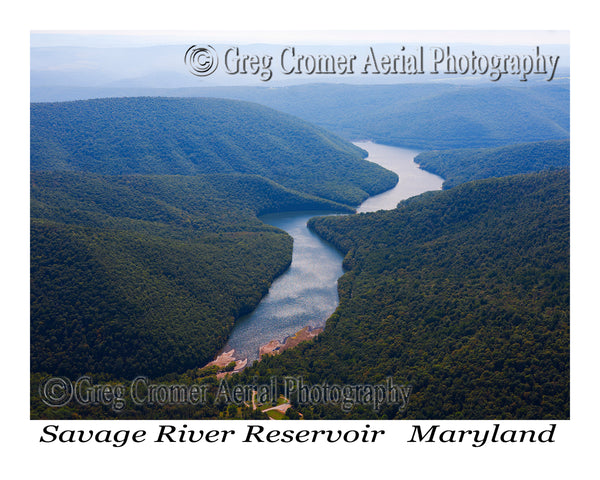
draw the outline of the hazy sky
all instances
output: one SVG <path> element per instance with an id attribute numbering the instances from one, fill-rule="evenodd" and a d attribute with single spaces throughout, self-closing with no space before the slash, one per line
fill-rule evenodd
<path id="1" fill-rule="evenodd" d="M 537 31 L 368 31 L 342 31 L 317 30 L 313 31 L 96 31 L 31 31 L 31 47 L 73 45 L 93 47 L 97 46 L 112 47 L 175 44 L 234 42 L 239 44 L 250 43 L 270 43 L 279 44 L 292 42 L 296 44 L 365 44 L 388 43 L 470 43 L 496 45 L 520 45 L 569 44 L 569 32 L 541 30 Z"/>

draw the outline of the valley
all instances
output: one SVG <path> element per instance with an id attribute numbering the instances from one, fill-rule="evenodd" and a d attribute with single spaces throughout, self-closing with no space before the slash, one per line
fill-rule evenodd
<path id="1" fill-rule="evenodd" d="M 118 413 L 103 405 L 69 405 L 55 411 L 32 393 L 31 418 L 263 418 L 247 406 L 220 403 L 216 373 L 238 360 L 246 366 L 228 379 L 233 386 L 267 384 L 274 378 L 304 378 L 307 384 L 352 385 L 390 383 L 410 386 L 413 392 L 407 409 L 358 405 L 349 411 L 335 405 L 292 405 L 286 418 L 536 419 L 569 417 L 569 195 L 568 89 L 560 83 L 550 88 L 471 88 L 437 85 L 296 87 L 269 92 L 253 89 L 212 91 L 259 99 L 299 117 L 244 100 L 158 97 L 115 98 L 31 104 L 31 392 L 48 374 L 75 377 L 86 374 L 128 386 L 136 376 L 207 388 L 206 404 L 138 406 L 130 401 Z M 298 336 L 293 348 L 284 348 L 287 339 L 307 327 L 323 330 L 319 335 Z M 282 351 L 253 364 L 265 344 Z M 221 351 L 229 356 L 223 365 L 207 365 Z M 349 143 L 348 138 L 367 138 L 373 141 Z"/>

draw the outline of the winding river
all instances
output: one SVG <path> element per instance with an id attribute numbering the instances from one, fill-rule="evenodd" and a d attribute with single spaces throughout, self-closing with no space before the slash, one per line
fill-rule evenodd
<path id="1" fill-rule="evenodd" d="M 273 282 L 269 291 L 254 311 L 238 320 L 223 351 L 235 350 L 235 359 L 247 359 L 249 363 L 259 358 L 259 348 L 272 340 L 282 341 L 307 326 L 314 328 L 323 327 L 327 318 L 334 312 L 338 304 L 337 280 L 343 274 L 341 253 L 308 229 L 307 222 L 312 216 L 330 214 L 331 212 L 296 212 L 267 215 L 260 218 L 264 222 L 285 230 L 294 238 L 292 262 L 290 268 Z M 357 209 L 357 213 L 393 209 L 402 200 L 427 191 L 441 189 L 443 179 L 420 169 L 413 159 L 419 153 L 413 150 L 376 144 L 372 142 L 358 142 L 354 143 L 369 153 L 367 160 L 378 164 L 398 174 L 399 182 L 395 187 L 381 194 L 368 198 Z"/>

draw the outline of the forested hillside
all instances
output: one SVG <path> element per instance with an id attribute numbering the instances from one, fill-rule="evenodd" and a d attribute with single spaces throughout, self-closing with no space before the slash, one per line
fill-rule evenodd
<path id="1" fill-rule="evenodd" d="M 546 140 L 568 137 L 568 87 L 559 84 L 545 88 L 499 87 L 495 98 L 488 88 L 440 85 L 368 87 L 328 86 L 238 90 L 239 95 L 265 96 L 273 106 L 311 118 L 349 138 L 366 138 L 425 149 L 464 146 L 493 148 L 438 152 L 420 156 L 420 165 L 445 177 L 453 188 L 408 199 L 393 211 L 313 219 L 309 226 L 345 253 L 346 274 L 339 280 L 340 305 L 317 340 L 259 362 L 231 379 L 241 384 L 268 383 L 271 376 L 295 376 L 313 384 L 377 384 L 392 376 L 395 383 L 413 385 L 408 410 L 355 408 L 349 414 L 329 405 L 294 405 L 307 418 L 569 418 L 569 173 L 564 170 L 467 182 L 475 178 L 567 166 L 569 141 Z M 364 152 L 320 128 L 262 106 L 231 100 L 192 98 L 116 98 L 31 105 L 31 370 L 34 383 L 45 374 L 75 376 L 87 373 L 115 381 L 141 375 L 216 385 L 214 376 L 200 369 L 223 345 L 236 319 L 256 306 L 274 278 L 290 265 L 292 238 L 257 219 L 263 213 L 294 210 L 353 212 L 352 206 L 396 183 L 396 175 L 364 160 Z M 131 407 L 122 417 L 187 418 L 254 415 L 246 409 L 214 404 L 194 409 Z M 31 409 L 39 415 L 119 416 L 107 408 L 49 410 L 33 395 Z M 529 139 L 541 142 L 498 147 Z"/>
<path id="2" fill-rule="evenodd" d="M 288 235 L 259 221 L 257 215 L 279 211 L 302 210 L 354 211 L 347 204 L 357 204 L 370 194 L 392 187 L 398 176 L 363 159 L 364 151 L 308 123 L 258 105 L 218 99 L 126 98 L 31 105 L 31 370 L 68 375 L 97 372 L 128 378 L 138 374 L 161 375 L 204 365 L 222 347 L 236 319 L 255 307 L 272 282 L 291 262 L 292 240 Z"/>
<path id="3" fill-rule="evenodd" d="M 284 186 L 343 203 L 356 205 L 369 196 L 391 188 L 397 181 L 397 176 L 379 166 L 363 160 L 365 153 L 350 143 L 296 118 L 256 104 L 211 98 L 114 98 L 83 101 L 31 105 L 31 171 L 63 170 L 91 172 L 105 174 L 174 174 L 185 175 L 227 173 L 257 174 L 277 182 Z"/>
<path id="4" fill-rule="evenodd" d="M 467 181 L 493 177 L 498 177 L 522 173 L 532 173 L 544 170 L 557 169 L 568 167 L 570 160 L 570 140 L 551 140 L 549 141 L 520 144 L 486 149 L 463 149 L 423 152 L 416 156 L 415 161 L 424 169 L 445 178 L 443 188 L 448 188 Z"/>
<path id="5" fill-rule="evenodd" d="M 441 83 L 385 85 L 333 85 L 319 84 L 278 87 L 230 87 L 157 89 L 90 89 L 80 88 L 56 89 L 55 95 L 42 89 L 41 98 L 92 98 L 104 96 L 140 95 L 190 97 L 221 97 L 255 102 L 299 117 L 351 140 L 369 139 L 381 143 L 424 150 L 440 149 L 493 147 L 518 143 L 570 138 L 570 89 L 568 80 L 555 79 L 551 83 L 510 85 L 494 84 L 462 85 Z"/>
<path id="6" fill-rule="evenodd" d="M 286 268 L 291 260 L 292 240 L 288 235 L 259 221 L 255 215 L 275 210 L 318 209 L 349 211 L 348 207 L 289 190 L 261 177 L 245 175 L 161 176 L 108 176 L 79 173 L 40 172 L 31 174 L 31 370 L 73 375 L 89 372 L 103 372 L 126 378 L 139 374 L 154 375 L 180 371 L 207 363 L 224 343 L 236 318 L 252 309 L 267 291 L 272 279 Z"/>
<path id="7" fill-rule="evenodd" d="M 412 384 L 413 391 L 407 411 L 400 412 L 394 407 L 375 413 L 368 407 L 354 409 L 349 415 L 334 407 L 320 405 L 300 407 L 306 417 L 364 417 L 505 419 L 514 418 L 569 418 L 569 173 L 564 170 L 469 182 L 446 191 L 426 194 L 402 202 L 397 209 L 385 212 L 312 219 L 311 227 L 346 253 L 344 263 L 348 271 L 339 281 L 340 306 L 328 321 L 324 333 L 315 341 L 266 359 L 242 373 L 238 381 L 244 382 L 256 375 L 263 381 L 271 375 L 302 376 L 307 384 L 376 384 L 392 376 L 396 384 Z"/>

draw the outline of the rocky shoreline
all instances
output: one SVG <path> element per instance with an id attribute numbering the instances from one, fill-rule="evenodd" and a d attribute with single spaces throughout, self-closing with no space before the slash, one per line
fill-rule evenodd
<path id="1" fill-rule="evenodd" d="M 275 339 L 260 347 L 259 354 L 259 361 L 266 355 L 278 355 L 283 351 L 295 347 L 302 342 L 310 340 L 314 338 L 322 332 L 323 328 L 313 328 L 306 326 L 294 334 L 285 338 L 283 342 Z M 246 367 L 248 363 L 248 359 L 236 359 L 234 349 L 219 354 L 213 361 L 211 361 L 202 368 L 217 366 L 221 371 L 217 374 L 217 378 L 221 378 L 228 374 L 238 373 Z M 227 371 L 222 370 L 235 362 L 235 366 L 231 369 Z"/>
<path id="2" fill-rule="evenodd" d="M 288 336 L 282 343 L 278 340 L 272 340 L 268 343 L 260 348 L 259 353 L 259 361 L 265 355 L 276 355 L 285 350 L 296 347 L 300 343 L 304 341 L 310 340 L 320 334 L 324 330 L 321 328 L 316 328 L 312 329 L 308 325 L 291 336 Z"/>

